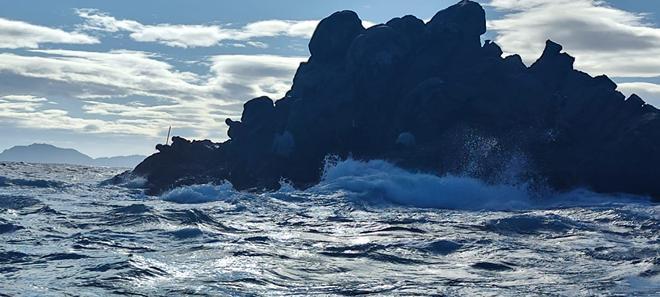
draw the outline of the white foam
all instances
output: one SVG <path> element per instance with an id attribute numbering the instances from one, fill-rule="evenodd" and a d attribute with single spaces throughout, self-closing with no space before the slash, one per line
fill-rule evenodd
<path id="1" fill-rule="evenodd" d="M 524 185 L 490 185 L 474 178 L 448 175 L 443 177 L 430 174 L 409 172 L 382 160 L 374 160 L 365 162 L 348 159 L 326 167 L 321 183 L 311 190 L 324 192 L 344 190 L 371 200 L 378 199 L 394 203 L 419 207 L 461 209 L 506 209 L 526 207 L 530 204 L 529 193 Z"/>
<path id="2" fill-rule="evenodd" d="M 292 193 L 296 192 L 296 190 L 294 186 L 293 186 L 291 182 L 285 179 L 281 179 L 279 182 L 280 186 L 279 190 L 276 192 L 283 194 Z"/>
<path id="3" fill-rule="evenodd" d="M 161 195 L 161 199 L 172 202 L 181 203 L 188 203 L 192 204 L 199 203 L 204 203 L 216 201 L 225 200 L 237 193 L 236 192 L 230 183 L 224 183 L 219 185 L 208 184 L 180 187 L 167 192 Z"/>
<path id="4" fill-rule="evenodd" d="M 144 188 L 147 183 L 147 179 L 143 177 L 140 176 L 136 176 L 132 178 L 127 180 L 123 183 L 121 184 L 125 187 L 130 188 Z"/>
<path id="5" fill-rule="evenodd" d="M 341 160 L 329 156 L 326 161 L 321 182 L 317 185 L 304 191 L 297 190 L 288 182 L 284 180 L 280 181 L 281 188 L 276 192 L 268 194 L 281 200 L 288 200 L 294 196 L 297 202 L 303 197 L 319 197 L 329 199 L 350 199 L 362 202 L 395 204 L 416 207 L 473 210 L 514 210 L 548 208 L 557 208 L 637 202 L 647 203 L 648 199 L 626 195 L 613 195 L 599 194 L 583 189 L 578 189 L 563 193 L 550 192 L 544 193 L 537 193 L 530 190 L 526 183 L 514 181 L 511 177 L 498 184 L 490 184 L 472 177 L 451 175 L 439 176 L 431 174 L 407 171 L 383 160 L 359 161 L 353 159 Z M 187 186 L 172 190 L 160 196 L 164 200 L 179 203 L 203 203 L 222 200 L 226 201 L 237 196 L 257 198 L 257 195 L 241 195 L 227 182 L 220 185 L 211 184 Z"/>
<path id="6" fill-rule="evenodd" d="M 498 184 L 490 184 L 472 177 L 451 175 L 437 176 L 432 174 L 409 172 L 383 160 L 359 161 L 351 159 L 341 161 L 330 159 L 329 163 L 325 167 L 321 183 L 309 190 L 326 195 L 343 191 L 359 199 L 366 199 L 372 201 L 381 201 L 417 207 L 477 210 L 500 210 L 567 207 L 623 203 L 648 203 L 648 198 L 629 195 L 612 195 L 595 193 L 585 189 L 576 189 L 568 192 L 560 193 L 550 191 L 541 193 L 537 193 L 530 190 L 527 183 L 509 178 Z"/>

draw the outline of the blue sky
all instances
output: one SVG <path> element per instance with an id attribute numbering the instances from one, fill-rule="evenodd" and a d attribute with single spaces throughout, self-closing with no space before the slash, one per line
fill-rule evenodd
<path id="1" fill-rule="evenodd" d="M 152 153 L 155 144 L 164 140 L 168 125 L 172 125 L 174 134 L 190 138 L 209 138 L 215 141 L 227 139 L 224 119 L 240 117 L 242 103 L 254 97 L 265 94 L 278 99 L 288 88 L 297 65 L 308 57 L 307 43 L 318 20 L 338 10 L 348 9 L 357 11 L 366 26 L 384 22 L 394 17 L 411 14 L 427 21 L 438 11 L 456 2 L 440 0 L 376 1 L 280 1 L 42 1 L 24 0 L 5 3 L 0 14 L 0 133 L 4 135 L 0 150 L 16 145 L 44 142 L 78 149 L 95 157 L 102 156 Z M 564 45 L 564 49 L 577 58 L 576 67 L 593 75 L 607 74 L 620 84 L 619 88 L 624 94 L 637 93 L 651 103 L 660 107 L 660 1 L 634 0 L 605 1 L 585 0 L 482 0 L 487 12 L 489 32 L 483 38 L 496 40 L 507 54 L 520 53 L 528 64 L 539 56 L 545 40 L 550 38 Z"/>

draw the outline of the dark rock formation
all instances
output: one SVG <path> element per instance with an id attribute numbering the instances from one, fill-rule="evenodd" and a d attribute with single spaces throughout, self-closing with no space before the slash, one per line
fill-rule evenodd
<path id="1" fill-rule="evenodd" d="M 265 96 L 245 102 L 241 121 L 227 120 L 230 140 L 220 144 L 204 141 L 188 141 L 176 136 L 170 146 L 159 145 L 157 152 L 134 169 L 133 173 L 147 178 L 150 194 L 185 184 L 229 181 L 239 190 L 266 190 L 278 188 L 280 179 L 287 179 L 299 188 L 318 183 L 325 156 L 332 155 L 362 159 L 385 159 L 405 168 L 441 174 L 450 173 L 468 174 L 496 183 L 511 165 L 512 160 L 526 159 L 526 169 L 517 176 L 532 183 L 549 185 L 560 190 L 583 186 L 602 192 L 623 192 L 660 197 L 660 112 L 635 95 L 627 99 L 616 90 L 616 84 L 605 76 L 594 77 L 573 68 L 574 58 L 563 52 L 561 46 L 549 40 L 541 57 L 530 67 L 526 67 L 518 55 L 502 57 L 502 51 L 495 43 L 487 41 L 482 45 L 479 37 L 486 31 L 484 10 L 475 2 L 463 1 L 437 13 L 427 25 L 413 16 L 398 18 L 365 30 L 355 12 L 345 11 L 335 13 L 320 23 L 310 41 L 310 61 L 301 64 L 294 78 L 294 84 L 285 97 L 274 102 Z"/>

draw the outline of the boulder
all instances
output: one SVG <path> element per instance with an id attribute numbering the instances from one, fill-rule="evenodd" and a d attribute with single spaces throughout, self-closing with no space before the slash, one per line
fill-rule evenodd
<path id="1" fill-rule="evenodd" d="M 486 19 L 484 9 L 476 2 L 466 0 L 458 3 L 444 10 L 440 11 L 428 22 L 427 26 L 432 35 L 436 36 L 436 38 L 447 38 L 447 36 L 462 41 L 464 46 L 473 47 L 480 45 L 479 37 L 486 32 Z"/>
<path id="2" fill-rule="evenodd" d="M 352 11 L 339 11 L 324 19 L 320 22 L 311 38 L 309 45 L 309 49 L 312 57 L 310 58 L 321 62 L 330 62 L 343 59 L 350 45 L 356 36 L 365 30 L 360 19 L 356 13 Z"/>

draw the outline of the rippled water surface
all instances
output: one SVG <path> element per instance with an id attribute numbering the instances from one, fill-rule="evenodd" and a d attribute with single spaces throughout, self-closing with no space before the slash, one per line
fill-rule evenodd
<path id="1" fill-rule="evenodd" d="M 343 162 L 336 166 L 320 185 L 302 192 L 285 187 L 277 193 L 249 194 L 234 192 L 229 185 L 202 185 L 178 189 L 159 197 L 144 196 L 137 187 L 100 185 L 102 181 L 121 171 L 116 169 L 9 163 L 0 163 L 0 296 L 97 296 L 128 295 L 161 296 L 348 295 L 369 294 L 378 295 L 519 296 L 523 295 L 598 296 L 607 295 L 660 296 L 660 207 L 641 198 L 603 196 L 579 190 L 538 201 L 519 188 L 508 186 L 487 186 L 476 180 L 408 173 L 384 163 Z"/>

